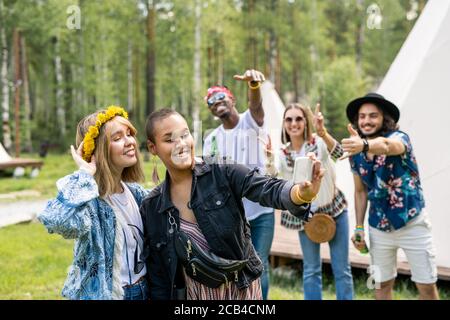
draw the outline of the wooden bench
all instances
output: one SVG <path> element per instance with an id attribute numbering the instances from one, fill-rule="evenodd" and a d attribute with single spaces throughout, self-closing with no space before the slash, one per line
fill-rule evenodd
<path id="1" fill-rule="evenodd" d="M 42 168 L 43 162 L 43 161 L 31 159 L 13 158 L 11 160 L 0 162 L 0 170 L 11 169 L 9 168 L 26 167 L 30 167 L 33 169 L 37 168 L 38 169 Z"/>
<path id="2" fill-rule="evenodd" d="M 275 213 L 275 230 L 270 255 L 270 261 L 272 268 L 289 264 L 289 262 L 303 259 L 303 257 L 299 241 L 298 231 L 285 228 L 280 224 L 281 216 L 280 211 L 276 210 Z M 350 244 L 349 251 L 351 267 L 367 269 L 370 264 L 370 255 L 362 255 Z M 396 267 L 399 274 L 411 275 L 409 264 L 406 261 L 399 260 Z M 438 279 L 443 280 L 450 281 L 450 268 L 438 266 Z M 321 253 L 322 261 L 326 263 L 331 263 L 329 248 L 328 244 L 321 244 Z"/>
<path id="3" fill-rule="evenodd" d="M 19 168 L 31 167 L 32 169 L 31 177 L 35 177 L 38 173 L 43 164 L 43 161 L 34 159 L 20 158 L 12 158 L 4 148 L 0 142 L 0 170 L 11 169 L 15 169 L 14 174 L 15 177 L 22 176 L 24 171 L 19 173 Z"/>

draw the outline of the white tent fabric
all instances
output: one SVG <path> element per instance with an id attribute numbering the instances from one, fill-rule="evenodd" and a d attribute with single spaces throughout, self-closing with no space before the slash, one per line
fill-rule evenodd
<path id="1" fill-rule="evenodd" d="M 438 266 L 450 268 L 450 251 L 448 247 L 450 240 L 450 215 L 448 210 L 450 195 L 450 149 L 446 141 L 448 133 L 450 114 L 450 0 L 429 0 L 420 17 L 402 47 L 379 88 L 378 92 L 397 105 L 401 111 L 400 124 L 401 129 L 409 134 L 418 161 L 420 173 L 426 204 L 426 209 L 429 213 L 433 228 L 432 232 L 436 249 L 436 261 Z M 338 184 L 347 195 L 351 216 L 351 229 L 354 225 L 353 180 L 349 168 L 348 160 L 338 164 Z M 404 255 L 400 254 L 399 259 L 404 260 Z"/>
<path id="2" fill-rule="evenodd" d="M 285 107 L 283 103 L 275 89 L 273 84 L 268 79 L 261 85 L 261 92 L 265 117 L 265 127 L 271 138 L 272 146 L 273 150 L 279 150 L 281 146 L 281 132 L 282 120 Z"/>
<path id="3" fill-rule="evenodd" d="M 0 162 L 6 162 L 11 160 L 12 159 L 5 149 L 4 148 L 2 144 L 0 142 Z"/>

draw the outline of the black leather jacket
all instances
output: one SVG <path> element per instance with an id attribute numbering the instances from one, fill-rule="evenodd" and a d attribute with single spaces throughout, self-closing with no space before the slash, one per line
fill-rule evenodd
<path id="1" fill-rule="evenodd" d="M 192 194 L 189 205 L 194 213 L 198 224 L 212 251 L 216 254 L 224 258 L 236 260 L 248 259 L 248 264 L 239 274 L 237 285 L 240 289 L 248 287 L 250 283 L 261 275 L 263 267 L 251 242 L 250 229 L 245 216 L 242 198 L 245 197 L 254 202 L 258 202 L 263 206 L 286 210 L 298 216 L 304 216 L 305 212 L 309 209 L 309 205 L 297 206 L 290 199 L 290 191 L 293 186 L 292 182 L 260 175 L 256 168 L 252 170 L 242 165 L 234 164 L 208 164 L 204 162 L 197 163 L 193 171 Z M 179 227 L 179 213 L 170 200 L 170 189 L 167 172 L 165 181 L 157 187 L 143 200 L 140 211 L 143 219 L 145 239 L 144 245 L 150 288 L 150 298 L 167 300 L 172 299 L 177 299 L 177 293 L 184 289 L 185 285 L 181 270 L 174 247 L 173 234 L 169 232 L 168 213 L 170 211 Z"/>

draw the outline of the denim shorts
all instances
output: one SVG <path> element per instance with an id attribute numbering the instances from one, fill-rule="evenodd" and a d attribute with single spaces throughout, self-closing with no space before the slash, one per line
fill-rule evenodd
<path id="1" fill-rule="evenodd" d="M 130 286 L 124 287 L 124 300 L 148 300 L 149 298 L 149 288 L 148 283 L 146 278 L 144 276 L 144 278 L 136 283 Z"/>

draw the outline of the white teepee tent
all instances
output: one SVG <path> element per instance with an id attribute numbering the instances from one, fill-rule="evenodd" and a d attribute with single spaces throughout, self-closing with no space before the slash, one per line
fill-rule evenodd
<path id="1" fill-rule="evenodd" d="M 378 92 L 397 105 L 401 111 L 400 126 L 411 138 L 418 162 L 426 204 L 426 209 L 429 213 L 433 228 L 433 235 L 436 248 L 436 261 L 439 267 L 450 268 L 450 251 L 447 247 L 450 243 L 450 215 L 447 211 L 450 197 L 450 150 L 447 140 L 448 123 L 450 116 L 450 0 L 429 0 L 420 17 L 403 45 L 380 86 Z M 338 184 L 345 192 L 349 201 L 350 212 L 354 217 L 353 196 L 353 180 L 349 168 L 348 160 L 338 164 Z M 399 259 L 404 260 L 404 256 L 400 254 Z M 349 219 L 354 224 L 354 218 Z"/>
<path id="2" fill-rule="evenodd" d="M 265 127 L 268 133 L 270 134 L 273 150 L 279 150 L 281 146 L 281 129 L 284 111 L 285 107 L 283 103 L 275 89 L 273 83 L 267 80 L 261 85 L 261 92 L 265 117 Z"/>
<path id="3" fill-rule="evenodd" d="M 10 156 L 4 148 L 2 144 L 0 142 L 0 162 L 6 162 L 11 160 L 11 157 Z"/>

